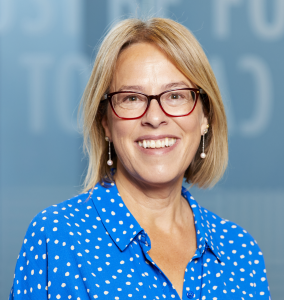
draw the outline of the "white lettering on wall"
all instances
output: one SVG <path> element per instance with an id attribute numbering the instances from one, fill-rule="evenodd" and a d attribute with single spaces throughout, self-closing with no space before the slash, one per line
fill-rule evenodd
<path id="1" fill-rule="evenodd" d="M 29 108 L 30 114 L 29 119 L 31 131 L 37 134 L 41 134 L 44 128 L 45 116 L 45 98 L 47 81 L 46 76 L 46 71 L 51 65 L 53 61 L 52 57 L 48 54 L 29 54 L 23 55 L 20 59 L 20 63 L 24 65 L 27 69 L 29 74 L 28 84 L 29 94 L 28 98 L 29 100 Z"/>
<path id="2" fill-rule="evenodd" d="M 87 82 L 87 78 L 90 74 L 89 73 L 89 66 L 87 58 L 85 56 L 78 54 L 71 54 L 65 56 L 58 66 L 56 82 L 56 87 L 55 91 L 57 99 L 56 104 L 56 112 L 60 123 L 65 131 L 74 133 L 77 129 L 77 110 L 78 106 L 74 105 L 74 97 L 79 101 L 85 86 Z M 74 95 L 74 89 L 72 88 L 74 85 L 78 85 L 78 91 L 80 91 L 80 94 Z M 79 74 L 80 82 L 74 82 L 74 77 Z"/>
<path id="3" fill-rule="evenodd" d="M 252 76 L 255 84 L 251 87 L 255 92 L 255 103 L 253 111 L 254 111 L 250 119 L 245 121 L 241 122 L 240 126 L 240 130 L 243 135 L 249 136 L 253 136 L 261 134 L 267 127 L 272 115 L 273 99 L 273 84 L 272 77 L 270 73 L 269 66 L 260 58 L 252 55 L 248 55 L 241 58 L 238 65 L 241 70 L 245 72 L 249 72 Z"/>
<path id="4" fill-rule="evenodd" d="M 242 3 L 242 0 L 214 0 L 212 1 L 213 5 L 213 31 L 217 38 L 222 39 L 226 38 L 230 36 L 231 26 L 231 11 L 233 7 Z"/>
<path id="5" fill-rule="evenodd" d="M 248 2 L 249 6 L 250 19 L 253 31 L 259 37 L 268 40 L 275 40 L 283 37 L 284 31 L 284 0 L 251 0 Z M 271 23 L 267 21 L 266 9 L 266 5 L 269 5 L 273 7 L 273 19 Z"/>
<path id="6" fill-rule="evenodd" d="M 42 35 L 46 32 L 52 27 L 54 22 L 55 22 L 54 15 L 55 12 L 53 3 L 49 0 L 29 0 L 31 8 L 31 9 L 35 9 L 36 13 L 35 15 L 36 17 L 25 16 L 25 17 L 22 21 L 22 27 L 24 31 L 28 34 L 33 35 Z"/>
<path id="7" fill-rule="evenodd" d="M 227 119 L 229 135 L 234 134 L 235 130 L 235 119 L 232 107 L 231 97 L 229 89 L 229 85 L 227 79 L 227 75 L 224 62 L 220 57 L 215 56 L 215 57 L 210 58 L 210 63 L 215 75 L 221 92 L 222 98 L 225 108 Z"/>

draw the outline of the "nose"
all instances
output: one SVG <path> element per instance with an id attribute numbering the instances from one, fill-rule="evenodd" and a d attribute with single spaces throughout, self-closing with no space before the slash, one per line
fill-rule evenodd
<path id="1" fill-rule="evenodd" d="M 167 122 L 168 116 L 166 116 L 159 104 L 157 100 L 154 98 L 152 98 L 150 102 L 150 104 L 147 111 L 141 120 L 143 125 L 148 125 L 154 128 L 158 128 L 159 126 L 163 124 L 167 124 Z"/>

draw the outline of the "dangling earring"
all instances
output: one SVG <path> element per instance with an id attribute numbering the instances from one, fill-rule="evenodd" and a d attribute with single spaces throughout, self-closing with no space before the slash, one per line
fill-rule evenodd
<path id="1" fill-rule="evenodd" d="M 105 139 L 108 143 L 109 142 L 109 151 L 108 149 L 109 158 L 107 162 L 107 164 L 108 166 L 112 166 L 113 165 L 113 161 L 111 159 L 111 144 L 110 143 L 111 143 L 108 137 L 105 137 Z"/>
<path id="2" fill-rule="evenodd" d="M 209 125 L 207 125 L 207 127 L 204 131 L 202 137 L 203 141 L 202 139 L 202 154 L 201 152 L 200 156 L 203 160 L 206 156 L 205 152 L 204 151 L 205 145 L 204 147 L 205 139 L 205 135 L 208 131 Z"/>

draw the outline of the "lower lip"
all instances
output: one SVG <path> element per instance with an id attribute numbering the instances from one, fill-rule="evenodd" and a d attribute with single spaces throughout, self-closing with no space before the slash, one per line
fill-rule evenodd
<path id="1" fill-rule="evenodd" d="M 178 139 L 177 139 L 174 145 L 170 146 L 171 147 L 157 148 L 146 148 L 139 146 L 137 142 L 135 142 L 136 145 L 142 153 L 144 153 L 148 155 L 163 155 L 168 153 L 172 151 L 176 147 L 180 140 Z"/>

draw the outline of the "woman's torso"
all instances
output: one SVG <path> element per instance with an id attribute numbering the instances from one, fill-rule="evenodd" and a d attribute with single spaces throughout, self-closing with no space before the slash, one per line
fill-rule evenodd
<path id="1" fill-rule="evenodd" d="M 175 277 L 180 281 L 183 267 L 185 268 L 182 292 L 182 299 L 248 299 L 252 297 L 269 299 L 269 295 L 262 255 L 254 240 L 239 226 L 224 220 L 202 208 L 183 190 L 183 195 L 188 200 L 194 214 L 197 244 L 197 249 L 193 256 L 180 246 L 173 243 L 173 239 L 152 241 L 153 245 L 158 242 L 161 248 L 153 247 L 152 253 L 150 238 L 127 209 L 119 195 L 115 185 L 106 188 L 98 184 L 87 202 L 89 194 L 83 194 L 55 206 L 50 207 L 36 216 L 30 225 L 17 263 L 14 284 L 10 299 L 31 299 L 137 299 L 179 299 L 179 295 L 172 285 Z"/>

